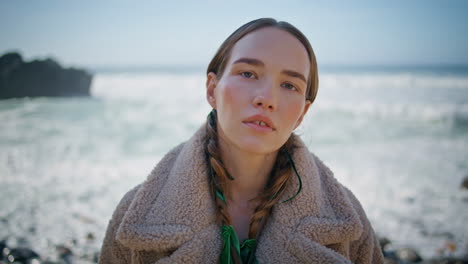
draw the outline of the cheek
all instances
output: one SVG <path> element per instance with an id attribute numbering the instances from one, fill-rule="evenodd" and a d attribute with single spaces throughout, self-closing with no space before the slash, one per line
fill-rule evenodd
<path id="1" fill-rule="evenodd" d="M 244 90 L 242 86 L 234 82 L 230 82 L 225 84 L 218 90 L 219 94 L 218 98 L 220 99 L 218 102 L 218 108 L 237 111 L 237 110 L 242 109 L 243 105 L 247 102 L 247 95 Z"/>
<path id="2" fill-rule="evenodd" d="M 290 100 L 284 100 L 285 102 L 283 106 L 284 112 L 283 110 L 284 115 L 283 117 L 288 124 L 291 128 L 291 130 L 293 130 L 295 125 L 299 119 L 302 113 L 305 106 L 304 100 L 301 96 L 301 98 L 290 98 Z"/>

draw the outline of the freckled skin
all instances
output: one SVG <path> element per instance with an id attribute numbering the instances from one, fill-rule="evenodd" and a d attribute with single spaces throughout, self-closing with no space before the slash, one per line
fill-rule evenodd
<path id="1" fill-rule="evenodd" d="M 235 44 L 223 75 L 218 81 L 213 73 L 209 73 L 207 83 L 209 102 L 218 112 L 218 129 L 220 138 L 232 146 L 244 151 L 259 154 L 270 154 L 276 152 L 286 141 L 292 132 L 301 122 L 311 103 L 305 100 L 306 83 L 299 79 L 283 74 L 282 70 L 291 70 L 302 74 L 307 80 L 310 65 L 305 47 L 292 35 L 284 30 L 268 27 L 249 33 Z M 273 123 L 276 130 L 266 133 L 258 132 L 247 126 L 242 122 L 247 118 L 256 114 L 260 114 L 269 117 Z M 264 66 L 257 66 L 245 63 L 233 63 L 240 58 L 251 58 L 259 60 L 264 63 Z"/>

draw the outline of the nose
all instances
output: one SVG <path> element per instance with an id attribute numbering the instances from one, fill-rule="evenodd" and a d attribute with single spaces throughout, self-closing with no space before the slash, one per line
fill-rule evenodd
<path id="1" fill-rule="evenodd" d="M 261 107 L 267 110 L 276 110 L 277 106 L 277 97 L 276 92 L 272 83 L 265 83 L 258 91 L 255 95 L 252 102 L 254 106 L 259 107 Z"/>

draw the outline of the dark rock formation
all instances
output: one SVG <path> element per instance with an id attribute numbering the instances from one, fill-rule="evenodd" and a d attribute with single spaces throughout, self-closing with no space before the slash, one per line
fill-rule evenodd
<path id="1" fill-rule="evenodd" d="M 76 96 L 89 96 L 92 77 L 89 73 L 83 70 L 71 68 L 67 69 L 61 67 L 58 63 L 51 59 L 41 60 L 35 60 L 31 62 L 24 62 L 20 54 L 16 53 L 8 53 L 0 57 L 0 99 L 20 97 L 33 97 L 44 96 L 53 97 Z"/>

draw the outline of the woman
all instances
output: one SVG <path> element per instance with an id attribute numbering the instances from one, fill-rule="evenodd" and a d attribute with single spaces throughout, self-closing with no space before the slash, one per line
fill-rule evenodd
<path id="1" fill-rule="evenodd" d="M 332 172 L 314 155 L 310 153 L 299 137 L 293 134 L 293 130 L 299 126 L 317 94 L 318 84 L 317 64 L 312 48 L 304 35 L 290 24 L 269 19 L 258 19 L 245 24 L 225 40 L 207 68 L 207 101 L 213 108 L 205 125 L 200 128 L 191 139 L 170 151 L 153 170 L 146 181 L 126 194 L 115 211 L 109 224 L 101 253 L 100 263 L 371 263 L 383 263 L 383 258 L 373 230 L 360 204 L 353 194 L 335 179 Z"/>

